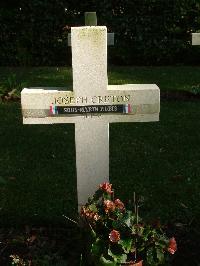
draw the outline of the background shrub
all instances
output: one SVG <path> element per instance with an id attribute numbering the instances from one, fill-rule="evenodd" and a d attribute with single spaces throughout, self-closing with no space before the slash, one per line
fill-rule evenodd
<path id="1" fill-rule="evenodd" d="M 8 0 L 0 7 L 0 66 L 18 66 L 65 65 L 71 63 L 71 55 L 70 48 L 67 48 L 67 35 L 70 30 L 67 26 L 84 25 L 84 19 L 83 15 L 85 11 L 96 11 L 98 16 L 98 24 L 107 26 L 109 31 L 115 32 L 115 46 L 109 48 L 109 59 L 111 63 L 120 64 L 154 65 L 167 64 L 199 64 L 200 48 L 191 46 L 191 32 L 197 32 L 200 28 L 200 2 L 196 0 L 114 0 L 89 1 L 67 0 L 36 0 L 28 1 L 22 0 L 17 2 Z"/>

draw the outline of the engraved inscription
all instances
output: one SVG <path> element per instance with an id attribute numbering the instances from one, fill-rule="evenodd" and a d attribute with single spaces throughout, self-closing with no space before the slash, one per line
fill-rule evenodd
<path id="1" fill-rule="evenodd" d="M 130 95 L 108 95 L 100 96 L 100 95 L 89 97 L 79 97 L 67 96 L 68 95 L 64 96 L 55 97 L 53 103 L 56 105 L 62 105 L 81 104 L 111 104 L 126 103 L 130 102 L 131 98 Z"/>

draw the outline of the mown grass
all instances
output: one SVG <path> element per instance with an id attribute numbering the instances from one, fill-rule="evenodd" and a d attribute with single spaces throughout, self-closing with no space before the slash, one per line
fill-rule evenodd
<path id="1" fill-rule="evenodd" d="M 200 173 L 200 158 L 199 154 L 200 138 L 199 130 L 200 126 L 199 116 L 200 112 L 200 102 L 162 102 L 160 121 L 155 123 L 135 123 L 111 124 L 110 129 L 110 179 L 116 190 L 117 195 L 126 201 L 133 198 L 133 191 L 144 197 L 145 203 L 141 211 L 148 219 L 159 218 L 164 221 L 181 221 L 186 222 L 200 218 L 200 208 L 198 204 L 200 197 L 199 191 L 200 185 L 199 179 Z M 23 125 L 20 104 L 18 103 L 1 103 L 0 108 L 0 219 L 1 225 L 14 224 L 22 224 L 30 222 L 59 223 L 65 223 L 62 213 L 73 218 L 76 214 L 76 178 L 75 155 L 74 124 L 60 125 Z M 200 82 L 200 67 L 158 67 L 154 68 L 140 67 L 112 67 L 109 71 L 109 83 L 157 83 L 162 90 L 190 90 L 191 86 Z M 10 74 L 15 73 L 17 78 L 28 86 L 64 86 L 69 87 L 72 82 L 71 68 L 1 68 L 0 79 L 0 85 L 4 82 Z"/>
<path id="2" fill-rule="evenodd" d="M 200 162 L 199 151 L 200 137 L 198 131 L 200 127 L 200 123 L 197 118 L 200 113 L 200 104 L 189 102 L 174 102 L 168 103 L 166 102 L 161 104 L 161 114 L 159 123 L 125 124 L 122 126 L 118 124 L 111 126 L 111 178 L 123 198 L 133 198 L 133 190 L 144 196 L 145 202 L 143 210 L 143 214 L 148 217 L 160 217 L 162 221 L 183 221 L 186 223 L 200 217 L 200 209 L 197 203 L 200 198 L 199 192 L 200 186 L 199 180 L 200 172 Z"/>
<path id="3" fill-rule="evenodd" d="M 161 104 L 161 113 L 160 122 L 154 123 L 137 123 L 111 124 L 110 129 L 110 178 L 116 190 L 116 194 L 124 200 L 132 199 L 134 190 L 146 200 L 142 212 L 148 218 L 160 218 L 165 221 L 174 220 L 187 222 L 194 218 L 200 218 L 200 208 L 198 202 L 200 198 L 199 190 L 200 162 L 199 152 L 200 138 L 198 130 L 200 123 L 198 117 L 200 113 L 200 103 L 189 102 L 181 103 L 177 102 L 165 103 Z M 0 210 L 1 223 L 6 224 L 10 223 L 43 222 L 60 223 L 65 222 L 61 215 L 74 216 L 76 212 L 76 181 L 75 158 L 74 126 L 70 124 L 64 125 L 22 125 L 21 113 L 19 104 L 1 104 L 0 109 L 0 141 L 1 145 L 0 154 L 0 175 L 1 179 Z"/>
<path id="4" fill-rule="evenodd" d="M 145 67 L 123 67 L 125 66 L 118 67 L 114 66 L 110 66 L 108 69 L 109 84 L 137 83 L 154 83 L 158 85 L 162 91 L 167 90 L 182 90 L 191 91 L 193 86 L 199 86 L 200 82 L 200 67 L 185 66 L 181 66 Z M 56 86 L 67 87 L 68 89 L 72 89 L 72 73 L 71 68 L 67 67 L 44 67 L 32 68 L 34 67 L 26 68 L 4 68 L 0 67 L 0 91 L 3 91 L 3 85 L 8 79 L 11 75 L 15 74 L 17 81 L 21 83 L 22 87 L 43 86 L 49 86 L 51 87 Z"/>
<path id="5" fill-rule="evenodd" d="M 21 111 L 19 104 L 2 104 L 0 108 L 0 123 L 1 127 L 0 134 L 0 141 L 1 145 L 0 154 L 0 176 L 2 181 L 1 192 L 1 222 L 6 224 L 9 220 L 12 223 L 17 220 L 19 222 L 39 220 L 48 222 L 53 220 L 57 222 L 57 216 L 59 216 L 59 221 L 62 214 L 67 212 L 68 215 L 73 214 L 76 207 L 76 191 L 75 168 L 75 150 L 73 129 L 73 125 L 48 125 L 44 126 L 40 125 L 22 125 Z"/>

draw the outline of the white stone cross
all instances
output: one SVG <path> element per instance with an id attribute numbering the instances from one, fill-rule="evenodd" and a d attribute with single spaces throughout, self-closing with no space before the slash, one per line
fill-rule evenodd
<path id="1" fill-rule="evenodd" d="M 67 123 L 75 123 L 76 166 L 77 174 L 77 181 L 78 205 L 85 204 L 89 196 L 93 195 L 99 184 L 103 182 L 109 181 L 109 123 L 122 122 L 147 122 L 159 120 L 160 100 L 160 91 L 156 84 L 144 84 L 108 85 L 107 74 L 107 28 L 102 26 L 71 27 L 72 47 L 73 87 L 73 91 L 62 91 L 58 89 L 38 88 L 24 88 L 21 94 L 21 100 L 24 124 L 44 124 Z M 60 110 L 58 114 L 56 110 Z"/>
<path id="2" fill-rule="evenodd" d="M 192 33 L 192 45 L 200 45 L 200 33 Z"/>

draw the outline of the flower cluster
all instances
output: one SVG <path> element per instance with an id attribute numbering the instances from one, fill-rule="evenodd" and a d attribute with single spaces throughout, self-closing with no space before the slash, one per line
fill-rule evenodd
<path id="1" fill-rule="evenodd" d="M 109 182 L 105 182 L 101 184 L 100 185 L 100 189 L 105 192 L 111 194 L 113 193 L 112 188 L 112 184 L 107 183 Z"/>
<path id="2" fill-rule="evenodd" d="M 112 202 L 114 201 L 108 200 L 104 200 L 104 209 L 106 213 L 113 212 L 114 212 L 115 208 L 116 208 L 114 203 Z"/>
<path id="3" fill-rule="evenodd" d="M 177 250 L 177 246 L 176 241 L 174 237 L 172 237 L 169 241 L 168 252 L 172 254 L 173 255 Z"/>
<path id="4" fill-rule="evenodd" d="M 114 212 L 114 211 L 118 209 L 119 210 L 122 212 L 125 210 L 125 206 L 124 206 L 123 202 L 122 202 L 118 199 L 117 198 L 114 202 L 110 200 L 104 200 L 104 209 L 106 213 Z"/>
<path id="5" fill-rule="evenodd" d="M 111 242 L 116 243 L 120 240 L 120 235 L 119 231 L 115 230 L 112 230 L 109 235 L 109 238 Z"/>
<path id="6" fill-rule="evenodd" d="M 135 211 L 127 210 L 123 202 L 119 199 L 114 199 L 114 193 L 112 188 L 112 184 L 107 183 L 103 183 L 95 193 L 81 209 L 81 216 L 85 224 L 85 228 L 87 237 L 91 234 L 90 240 L 87 244 L 91 257 L 90 258 L 94 265 L 105 265 L 110 264 L 115 265 L 132 261 L 136 262 L 141 260 L 149 266 L 161 265 L 165 260 L 167 255 L 173 255 L 177 249 L 176 241 L 174 237 L 168 239 L 161 229 L 144 223 L 138 215 L 137 206 L 133 208 Z M 85 244 L 88 241 L 84 241 Z"/>
<path id="7" fill-rule="evenodd" d="M 81 216 L 86 217 L 88 219 L 96 221 L 100 219 L 100 215 L 99 217 L 98 213 L 95 212 L 90 210 L 89 208 L 83 207 L 81 209 Z"/>

